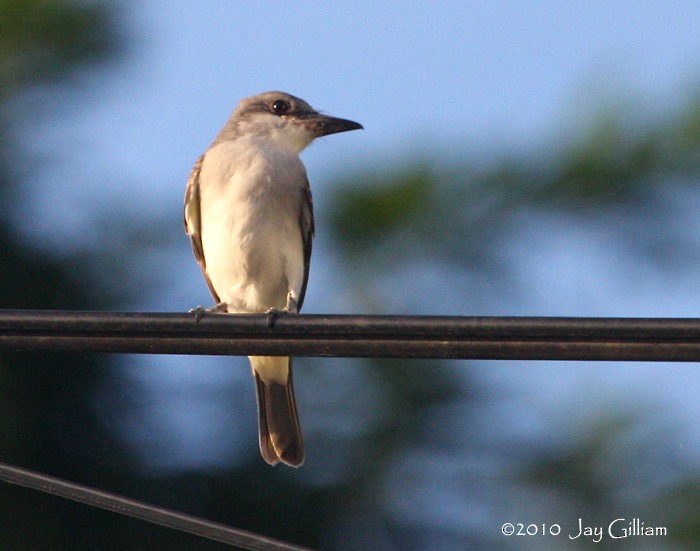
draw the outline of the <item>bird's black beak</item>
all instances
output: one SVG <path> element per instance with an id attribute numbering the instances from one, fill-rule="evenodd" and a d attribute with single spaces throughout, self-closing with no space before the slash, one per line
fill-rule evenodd
<path id="1" fill-rule="evenodd" d="M 362 125 L 354 121 L 323 115 L 319 114 L 316 114 L 300 118 L 300 123 L 305 127 L 316 137 L 326 136 L 332 134 L 354 130 L 363 129 Z"/>

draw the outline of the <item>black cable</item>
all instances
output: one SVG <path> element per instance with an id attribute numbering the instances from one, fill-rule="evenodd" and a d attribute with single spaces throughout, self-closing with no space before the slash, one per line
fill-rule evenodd
<path id="1" fill-rule="evenodd" d="M 6 464 L 0 462 L 0 480 L 65 498 L 78 502 L 107 510 L 155 524 L 200 536 L 207 539 L 254 551 L 309 551 L 308 548 L 293 545 L 250 532 L 229 527 L 224 525 L 106 492 Z"/>
<path id="2" fill-rule="evenodd" d="M 207 314 L 197 323 L 191 313 L 133 313 L 0 310 L 0 350 L 30 351 L 49 350 L 57 351 L 174 354 L 265 355 L 408 358 L 543 360 L 700 361 L 700 319 L 494 317 L 280 315 L 270 328 L 266 315 L 241 315 Z"/>

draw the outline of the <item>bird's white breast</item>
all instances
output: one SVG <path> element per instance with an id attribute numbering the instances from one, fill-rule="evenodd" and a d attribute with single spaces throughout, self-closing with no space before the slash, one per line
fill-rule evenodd
<path id="1" fill-rule="evenodd" d="M 298 295 L 303 279 L 303 245 L 299 223 L 302 204 L 302 187 L 306 181 L 305 170 L 296 153 L 287 149 L 266 147 L 251 140 L 239 139 L 215 144 L 205 155 L 200 175 L 201 217 L 201 234 L 207 274 L 222 302 L 228 303 L 228 312 L 263 312 L 272 307 L 281 308 L 285 306 L 288 290 L 294 290 Z"/>

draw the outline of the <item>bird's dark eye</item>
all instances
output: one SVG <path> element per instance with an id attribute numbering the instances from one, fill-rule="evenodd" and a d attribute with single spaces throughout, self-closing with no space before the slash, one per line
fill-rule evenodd
<path id="1" fill-rule="evenodd" d="M 271 106 L 272 112 L 277 115 L 283 115 L 289 111 L 290 107 L 289 101 L 281 100 L 276 100 Z"/>

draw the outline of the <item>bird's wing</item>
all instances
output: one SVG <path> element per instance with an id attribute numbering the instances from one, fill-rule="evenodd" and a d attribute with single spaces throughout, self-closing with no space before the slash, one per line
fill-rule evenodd
<path id="1" fill-rule="evenodd" d="M 191 243 L 195 257 L 201 268 L 208 286 L 217 304 L 220 302 L 219 296 L 214 289 L 206 271 L 206 263 L 203 250 L 201 234 L 201 227 L 200 176 L 201 168 L 204 158 L 203 154 L 197 160 L 191 172 L 186 189 L 184 205 L 184 223 L 186 232 L 190 238 Z"/>
<path id="2" fill-rule="evenodd" d="M 301 310 L 306 290 L 309 274 L 310 261 L 312 249 L 312 243 L 315 230 L 313 212 L 313 200 L 308 180 L 306 177 L 301 191 L 302 195 L 302 205 L 299 222 L 303 245 L 304 261 L 304 272 L 303 281 L 299 296 L 298 305 L 298 310 Z"/>

